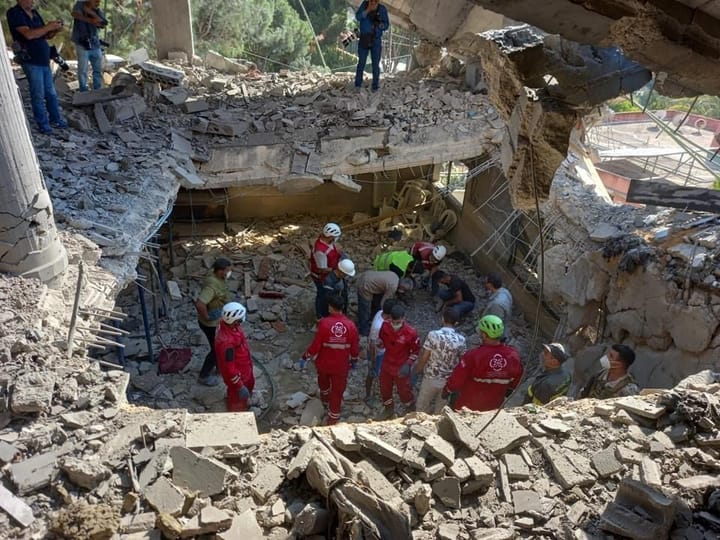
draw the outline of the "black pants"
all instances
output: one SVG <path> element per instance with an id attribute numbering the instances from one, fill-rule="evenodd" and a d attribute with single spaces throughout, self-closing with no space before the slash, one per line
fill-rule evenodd
<path id="1" fill-rule="evenodd" d="M 206 337 L 210 346 L 210 352 L 207 354 L 199 375 L 201 379 L 210 376 L 216 367 L 216 357 L 214 347 L 214 340 L 216 331 L 216 327 L 208 326 L 198 322 L 200 329 L 202 330 Z"/>

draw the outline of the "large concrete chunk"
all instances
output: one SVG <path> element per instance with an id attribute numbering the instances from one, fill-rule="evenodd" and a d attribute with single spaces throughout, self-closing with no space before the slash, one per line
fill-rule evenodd
<path id="1" fill-rule="evenodd" d="M 24 495 L 48 485 L 58 469 L 58 458 L 74 450 L 73 444 L 67 444 L 57 450 L 38 455 L 15 464 L 11 465 L 10 472 L 13 482 L 17 485 L 17 494 Z"/>
<path id="2" fill-rule="evenodd" d="M 623 465 L 615 458 L 616 450 L 616 445 L 611 445 L 603 450 L 592 455 L 591 460 L 593 466 L 600 477 L 605 478 L 617 473 L 623 469 Z"/>
<path id="3" fill-rule="evenodd" d="M 0 507 L 9 515 L 23 527 L 29 526 L 34 520 L 34 516 L 31 508 L 22 500 L 16 497 L 4 487 L 0 484 Z"/>
<path id="4" fill-rule="evenodd" d="M 657 419 L 665 413 L 666 409 L 664 406 L 650 404 L 636 397 L 628 396 L 617 400 L 615 403 L 616 407 L 623 409 L 629 412 L 642 417 L 654 420 Z"/>
<path id="5" fill-rule="evenodd" d="M 447 477 L 433 483 L 432 488 L 434 494 L 444 505 L 450 508 L 460 508 L 461 490 L 460 481 L 454 477 Z"/>
<path id="6" fill-rule="evenodd" d="M 143 113 L 147 110 L 147 106 L 145 100 L 137 94 L 133 94 L 132 96 L 107 103 L 104 107 L 104 111 L 108 120 L 112 122 L 121 122 L 135 117 Z"/>
<path id="7" fill-rule="evenodd" d="M 656 540 L 660 538 L 667 538 L 673 523 L 676 509 L 673 501 L 657 490 L 640 482 L 629 479 L 624 479 L 618 489 L 615 500 L 609 504 L 600 519 L 600 527 L 604 530 L 618 535 L 636 540 Z"/>
<path id="8" fill-rule="evenodd" d="M 455 458 L 455 449 L 450 443 L 438 435 L 433 434 L 425 440 L 424 449 L 439 459 L 447 468 L 453 465 Z"/>
<path id="9" fill-rule="evenodd" d="M 180 487 L 186 488 L 194 492 L 198 492 L 201 497 L 207 497 L 223 492 L 228 482 L 237 475 L 231 468 L 217 460 L 202 456 L 186 448 L 178 446 L 171 448 L 170 453 L 173 463 L 173 482 Z"/>
<path id="10" fill-rule="evenodd" d="M 253 510 L 249 509 L 244 512 L 233 519 L 231 527 L 226 531 L 217 533 L 216 536 L 219 540 L 264 540 L 265 537 L 262 529 L 258 523 Z"/>
<path id="11" fill-rule="evenodd" d="M 185 496 L 183 492 L 165 477 L 160 477 L 155 483 L 145 490 L 144 496 L 148 504 L 159 513 L 166 513 L 172 516 L 179 516 L 183 509 L 185 502 Z"/>
<path id="12" fill-rule="evenodd" d="M 510 414 L 500 410 L 496 418 L 494 412 L 485 413 L 472 417 L 470 429 L 471 428 L 479 439 L 482 446 L 495 455 L 500 455 L 517 447 L 530 437 L 530 432 L 526 429 Z"/>
<path id="13" fill-rule="evenodd" d="M 46 372 L 31 372 L 19 376 L 14 383 L 10 405 L 14 413 L 27 413 L 42 412 L 50 408 L 55 382 L 55 374 Z"/>
<path id="14" fill-rule="evenodd" d="M 278 466 L 271 463 L 264 463 L 260 468 L 250 487 L 254 496 L 260 501 L 263 502 L 280 487 L 285 478 L 285 474 Z"/>
<path id="15" fill-rule="evenodd" d="M 403 452 L 399 449 L 387 443 L 371 434 L 366 430 L 359 427 L 356 431 L 356 438 L 361 446 L 397 463 L 401 461 L 403 457 Z"/>
<path id="16" fill-rule="evenodd" d="M 456 438 L 463 444 L 472 451 L 476 451 L 480 444 L 478 439 L 470 428 L 464 417 L 454 411 L 449 407 L 444 407 L 442 413 L 445 420 L 449 423 Z"/>
<path id="17" fill-rule="evenodd" d="M 518 490 L 512 492 L 512 497 L 515 515 L 528 513 L 535 514 L 542 514 L 542 506 L 540 496 L 535 491 L 529 490 Z"/>
<path id="18" fill-rule="evenodd" d="M 242 412 L 240 413 L 223 413 L 191 414 L 187 416 L 186 433 L 186 444 L 188 448 L 217 447 L 236 445 L 242 447 L 248 447 L 259 443 L 259 437 L 254 412 Z"/>
<path id="19" fill-rule="evenodd" d="M 543 453 L 550 463 L 557 479 L 565 489 L 569 489 L 575 486 L 582 486 L 594 483 L 594 477 L 588 467 L 585 466 L 587 461 L 578 454 L 548 442 L 543 442 L 542 447 Z"/>
<path id="20" fill-rule="evenodd" d="M 64 458 L 61 468 L 71 482 L 80 487 L 91 490 L 98 486 L 103 480 L 109 477 L 110 471 L 102 464 L 98 460 L 82 459 L 72 457 Z"/>

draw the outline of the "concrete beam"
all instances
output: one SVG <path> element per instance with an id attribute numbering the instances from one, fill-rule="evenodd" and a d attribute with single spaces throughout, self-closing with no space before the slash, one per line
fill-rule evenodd
<path id="1" fill-rule="evenodd" d="M 152 16 L 156 41 L 157 59 L 162 60 L 166 59 L 170 51 L 184 51 L 189 61 L 194 56 L 194 41 L 192 29 L 192 18 L 190 0 L 152 0 Z"/>

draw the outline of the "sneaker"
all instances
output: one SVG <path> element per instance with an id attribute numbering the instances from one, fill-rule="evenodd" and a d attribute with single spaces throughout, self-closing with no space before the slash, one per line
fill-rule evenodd
<path id="1" fill-rule="evenodd" d="M 53 126 L 60 129 L 66 129 L 69 127 L 67 123 L 63 120 L 60 120 L 56 122 L 53 122 Z"/>
<path id="2" fill-rule="evenodd" d="M 39 131 L 43 134 L 49 135 L 53 134 L 53 129 L 48 125 L 46 126 L 39 126 Z"/>
<path id="3" fill-rule="evenodd" d="M 209 375 L 211 376 L 204 377 L 200 377 L 198 380 L 199 383 L 206 386 L 212 387 L 216 386 L 220 384 L 220 381 L 218 377 L 213 375 Z"/>

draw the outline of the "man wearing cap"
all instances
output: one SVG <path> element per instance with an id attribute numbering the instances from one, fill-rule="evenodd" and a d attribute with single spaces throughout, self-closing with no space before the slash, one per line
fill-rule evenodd
<path id="1" fill-rule="evenodd" d="M 551 343 L 549 344 L 544 344 L 541 357 L 544 370 L 528 388 L 524 403 L 532 403 L 536 405 L 544 405 L 558 397 L 565 396 L 571 384 L 571 375 L 565 368 L 565 363 L 567 360 L 568 356 L 563 345 L 559 343 Z"/>
<path id="2" fill-rule="evenodd" d="M 231 277 L 231 261 L 224 258 L 218 258 L 214 263 L 211 271 L 205 279 L 202 289 L 195 302 L 199 326 L 205 335 L 210 346 L 210 352 L 207 354 L 199 375 L 199 383 L 208 386 L 216 386 L 221 381 L 212 373 L 216 368 L 216 358 L 214 350 L 215 333 L 222 314 L 222 307 L 231 300 L 231 295 L 226 281 Z"/>
<path id="3" fill-rule="evenodd" d="M 482 338 L 482 345 L 467 352 L 449 377 L 442 398 L 447 398 L 450 393 L 457 393 L 457 397 L 453 404 L 454 409 L 466 408 L 477 411 L 487 411 L 500 407 L 506 398 L 519 383 L 523 374 L 523 367 L 517 350 L 501 342 L 504 326 L 500 318 L 493 315 L 486 315 L 479 320 L 477 329 Z"/>
<path id="4" fill-rule="evenodd" d="M 301 366 L 309 359 L 315 358 L 317 373 L 317 379 L 322 401 L 328 408 L 327 426 L 337 423 L 340 417 L 343 396 L 347 383 L 348 373 L 357 360 L 359 353 L 359 338 L 356 325 L 343 314 L 344 305 L 341 298 L 336 295 L 332 295 L 327 300 L 330 314 L 319 321 L 315 338 L 302 357 Z"/>
<path id="5" fill-rule="evenodd" d="M 600 371 L 594 375 L 582 389 L 579 394 L 579 398 L 587 398 L 604 399 L 634 395 L 639 392 L 639 387 L 628 370 L 635 360 L 635 353 L 629 346 L 615 343 L 599 361 Z"/>
<path id="6" fill-rule="evenodd" d="M 323 280 L 323 287 L 322 294 L 319 305 L 319 314 L 320 318 L 328 316 L 329 312 L 328 303 L 329 296 L 339 296 L 343 302 L 343 312 L 347 313 L 348 297 L 348 291 L 347 278 L 352 277 L 356 274 L 354 263 L 349 259 L 343 259 L 338 262 L 337 267 L 330 271 Z"/>

